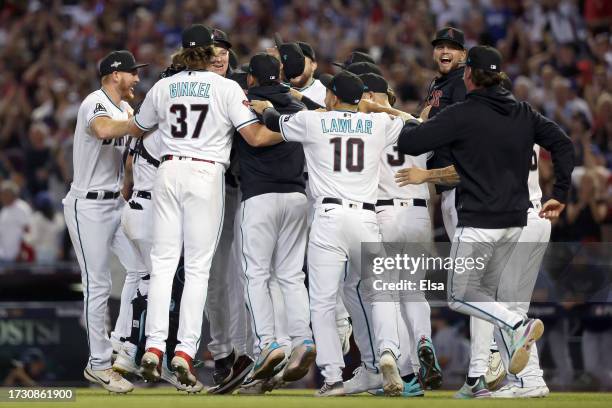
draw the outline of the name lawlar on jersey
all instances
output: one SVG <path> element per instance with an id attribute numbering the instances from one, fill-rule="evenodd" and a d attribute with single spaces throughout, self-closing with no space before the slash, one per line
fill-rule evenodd
<path id="1" fill-rule="evenodd" d="M 350 119 L 336 118 L 326 119 L 321 119 L 321 124 L 323 133 L 349 133 L 347 134 L 359 133 L 372 134 L 372 121 L 367 119 L 366 120 L 360 119 Z"/>

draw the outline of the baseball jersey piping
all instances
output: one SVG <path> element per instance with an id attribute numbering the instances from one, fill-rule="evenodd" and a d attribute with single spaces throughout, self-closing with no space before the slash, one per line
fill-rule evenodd
<path id="1" fill-rule="evenodd" d="M 238 131 L 244 127 L 248 125 L 259 121 L 259 119 L 255 118 L 253 118 L 241 124 L 236 127 L 236 131 Z"/>
<path id="2" fill-rule="evenodd" d="M 95 118 L 102 117 L 107 117 L 112 118 L 109 114 L 105 112 L 106 113 L 102 113 L 95 115 L 91 118 L 89 120 L 87 124 L 87 127 L 90 128 L 91 123 Z"/>
<path id="3" fill-rule="evenodd" d="M 137 126 L 138 127 L 142 130 L 144 131 L 148 131 L 152 129 L 153 128 L 148 128 L 140 124 L 137 118 L 137 116 L 134 116 L 134 121 Z"/>
<path id="4" fill-rule="evenodd" d="M 75 214 L 75 218 L 77 229 L 77 233 L 79 240 L 79 245 L 80 245 L 83 258 L 83 262 L 85 270 L 87 287 L 86 292 L 87 295 L 85 301 L 85 316 L 87 332 L 87 339 L 90 356 L 89 357 L 89 364 L 91 369 L 93 370 L 91 359 L 91 348 L 89 336 L 88 308 L 89 298 L 89 278 L 87 264 L 81 237 L 78 219 L 77 210 L 77 205 L 78 199 L 75 199 L 74 208 Z"/>
<path id="5" fill-rule="evenodd" d="M 244 251 L 244 235 L 242 225 L 243 225 L 246 206 L 246 201 L 242 201 L 242 214 L 240 227 L 241 237 L 241 250 L 244 261 L 244 274 L 247 281 L 246 290 L 248 302 L 248 307 L 253 323 L 253 330 L 258 340 L 258 347 L 262 352 L 261 342 L 261 338 L 257 331 L 256 324 L 253 313 L 252 303 L 250 298 L 250 294 L 248 289 L 249 285 L 248 286 L 249 279 L 247 273 L 248 265 Z"/>
<path id="6" fill-rule="evenodd" d="M 297 91 L 302 92 L 308 89 L 314 85 L 316 81 L 314 77 L 313 76 L 311 83 L 302 88 L 297 89 Z"/>
<path id="7" fill-rule="evenodd" d="M 122 112 L 123 112 L 123 110 L 113 102 L 113 101 L 104 90 L 105 89 L 101 88 L 100 89 L 102 92 L 112 104 L 114 106 Z"/>
<path id="8" fill-rule="evenodd" d="M 288 115 L 281 115 L 279 118 L 279 124 L 280 132 L 282 139 L 286 142 L 288 141 L 286 137 L 285 136 L 283 128 L 283 119 Z"/>
<path id="9" fill-rule="evenodd" d="M 372 338 L 371 333 L 370 326 L 367 315 L 359 290 L 360 285 L 362 281 L 361 279 L 357 284 L 356 289 L 357 294 L 361 309 L 362 309 L 366 324 L 366 326 L 368 334 L 370 346 L 373 358 L 372 362 L 372 366 L 376 368 L 377 373 L 379 371 L 377 367 L 376 366 L 376 360 Z M 345 268 L 347 268 L 347 263 L 345 263 Z"/>

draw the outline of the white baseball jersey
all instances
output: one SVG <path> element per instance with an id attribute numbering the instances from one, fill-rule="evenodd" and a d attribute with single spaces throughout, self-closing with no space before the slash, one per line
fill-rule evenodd
<path id="1" fill-rule="evenodd" d="M 238 130 L 257 121 L 255 114 L 250 110 L 244 92 L 236 82 L 207 71 L 184 71 L 160 80 L 148 92 L 143 103 L 135 117 L 135 122 L 142 130 L 149 131 L 157 125 L 161 133 L 161 156 L 176 155 L 209 160 L 228 165 L 234 129 Z"/>
<path id="2" fill-rule="evenodd" d="M 538 163 L 540 151 L 540 146 L 535 144 L 534 145 L 528 180 L 529 197 L 530 201 L 540 201 L 542 198 L 542 192 L 540 187 L 539 178 Z"/>
<path id="3" fill-rule="evenodd" d="M 300 89 L 296 89 L 300 92 L 305 96 L 321 106 L 325 106 L 325 101 L 324 103 L 327 88 L 317 79 L 314 79 L 312 83 Z"/>
<path id="4" fill-rule="evenodd" d="M 414 156 L 399 154 L 397 150 L 397 145 L 393 145 L 387 147 L 381 157 L 380 180 L 378 194 L 378 199 L 429 199 L 429 190 L 426 182 L 418 185 L 408 185 L 401 188 L 395 181 L 395 173 L 402 168 L 410 167 L 427 168 L 426 162 L 431 153 L 425 153 L 418 156 Z"/>
<path id="5" fill-rule="evenodd" d="M 287 141 L 302 142 L 309 170 L 309 183 L 314 198 L 326 197 L 339 198 L 368 203 L 375 203 L 377 198 L 380 158 L 385 147 L 396 143 L 404 123 L 400 118 L 393 119 L 385 113 L 366 114 L 366 113 L 342 111 L 319 112 L 313 111 L 302 111 L 292 115 L 282 115 L 279 120 L 282 137 Z"/>
<path id="6" fill-rule="evenodd" d="M 134 155 L 132 171 L 133 177 L 133 189 L 139 191 L 152 191 L 157 170 L 158 169 L 139 154 L 137 149 Z M 142 139 L 144 147 L 151 157 L 157 160 L 160 160 L 161 140 L 160 130 L 156 130 Z M 138 141 L 138 139 L 132 139 L 130 148 L 135 148 Z"/>
<path id="7" fill-rule="evenodd" d="M 94 191 L 117 191 L 121 188 L 123 164 L 122 151 L 127 137 L 109 140 L 99 140 L 90 129 L 90 125 L 93 119 L 104 116 L 117 120 L 124 120 L 128 119 L 129 104 L 123 100 L 117 107 L 101 88 L 89 94 L 81 104 L 79 108 L 73 143 L 73 169 L 74 175 L 71 188 L 81 192 Z"/>

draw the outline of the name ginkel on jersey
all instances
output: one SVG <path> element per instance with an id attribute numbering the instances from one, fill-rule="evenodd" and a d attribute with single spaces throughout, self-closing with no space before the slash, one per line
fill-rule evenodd
<path id="1" fill-rule="evenodd" d="M 94 135 L 90 127 L 93 120 L 99 117 L 107 117 L 117 120 L 128 120 L 129 103 L 121 101 L 118 107 L 106 94 L 103 90 L 99 89 L 88 95 L 79 107 L 74 136 L 73 158 L 74 162 L 74 179 L 71 185 L 71 189 L 76 192 L 83 193 L 90 191 L 119 191 L 122 183 L 123 161 L 123 151 L 127 136 L 110 140 L 101 140 Z"/>
<path id="2" fill-rule="evenodd" d="M 167 155 L 178 155 L 214 161 L 228 166 L 233 132 L 259 120 L 249 108 L 249 104 L 243 91 L 237 83 L 209 71 L 184 71 L 169 77 L 160 79 L 147 94 L 143 103 L 135 117 L 135 124 L 144 131 L 150 130 L 157 124 L 162 136 L 161 143 L 160 157 Z"/>
<path id="3" fill-rule="evenodd" d="M 132 170 L 133 178 L 133 189 L 137 191 L 152 191 L 154 186 L 155 176 L 158 167 L 148 161 L 152 159 L 159 161 L 160 157 L 161 141 L 160 143 L 161 136 L 159 130 L 155 130 L 150 134 L 141 139 L 137 139 L 133 138 L 130 143 L 130 148 L 133 152 L 133 166 Z"/>
<path id="4" fill-rule="evenodd" d="M 529 198 L 531 202 L 540 202 L 542 198 L 542 193 L 539 181 L 539 170 L 538 163 L 540 151 L 540 146 L 534 144 L 534 150 L 533 148 L 532 158 L 529 171 L 528 180 Z"/>
<path id="5" fill-rule="evenodd" d="M 311 84 L 303 88 L 297 90 L 305 96 L 314 102 L 322 106 L 325 106 L 325 102 L 324 102 L 326 94 L 327 89 L 318 79 L 314 79 Z"/>
<path id="6" fill-rule="evenodd" d="M 309 177 L 310 187 L 315 199 L 323 197 L 333 197 L 368 203 L 375 203 L 377 198 L 380 158 L 385 147 L 396 143 L 404 123 L 399 117 L 394 119 L 384 113 L 367 114 L 342 111 L 319 112 L 313 111 L 302 111 L 292 115 L 283 115 L 279 118 L 281 134 L 284 140 L 302 143 L 309 168 Z"/>
<path id="7" fill-rule="evenodd" d="M 395 181 L 395 175 L 399 169 L 411 167 L 415 167 L 427 169 L 427 160 L 432 156 L 433 152 L 425 153 L 418 156 L 411 156 L 398 153 L 397 145 L 387 146 L 381 158 L 380 178 L 379 187 L 378 199 L 422 199 L 429 200 L 430 197 L 427 183 L 415 185 L 410 184 L 406 186 L 400 187 Z"/>

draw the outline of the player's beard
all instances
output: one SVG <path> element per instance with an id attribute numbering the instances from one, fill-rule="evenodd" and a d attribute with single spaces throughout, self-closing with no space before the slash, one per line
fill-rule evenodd
<path id="1" fill-rule="evenodd" d="M 119 84 L 119 88 L 121 95 L 122 100 L 129 101 L 133 100 L 135 96 L 134 91 L 134 87 L 136 84 L 136 82 L 130 81 L 127 80 L 122 78 Z"/>

